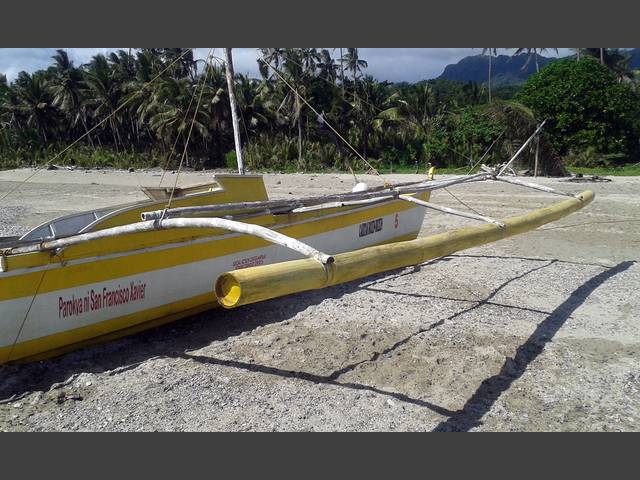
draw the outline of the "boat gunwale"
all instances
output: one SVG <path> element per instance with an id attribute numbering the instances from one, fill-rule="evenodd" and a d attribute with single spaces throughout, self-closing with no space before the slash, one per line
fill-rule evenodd
<path id="1" fill-rule="evenodd" d="M 248 235 L 245 233 L 223 232 L 218 234 L 197 236 L 186 236 L 168 243 L 161 243 L 148 245 L 133 249 L 128 249 L 111 253 L 105 255 L 95 254 L 73 259 L 61 260 L 57 262 L 0 271 L 0 278 L 41 271 L 62 268 L 67 265 L 76 265 L 101 260 L 105 260 L 143 253 L 179 248 L 188 244 L 204 244 L 214 241 L 221 241 Z M 395 202 L 402 207 L 399 211 L 409 210 L 415 208 L 425 208 L 418 205 L 413 205 L 396 198 L 390 198 L 374 204 L 337 207 L 330 207 L 326 210 L 339 210 L 324 215 L 320 214 L 321 210 L 313 212 L 313 216 L 296 221 L 273 225 L 272 230 L 279 230 L 355 213 L 360 213 L 369 209 L 384 207 Z M 12 254 L 7 250 L 2 250 L 0 254 L 15 258 L 54 252 L 40 251 Z M 164 231 L 161 229 L 144 232 L 122 234 L 118 236 L 137 235 L 147 233 L 156 233 Z M 312 212 L 292 213 L 290 212 L 276 215 L 299 216 L 307 216 Z M 25 246 L 36 245 L 43 242 L 34 241 Z M 255 214 L 254 219 L 265 215 L 263 214 Z"/>

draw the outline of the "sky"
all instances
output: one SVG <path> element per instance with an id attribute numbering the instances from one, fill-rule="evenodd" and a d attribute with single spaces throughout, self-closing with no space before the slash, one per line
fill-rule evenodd
<path id="1" fill-rule="evenodd" d="M 414 82 L 439 76 L 448 64 L 455 63 L 466 56 L 480 54 L 483 48 L 359 48 L 359 56 L 368 62 L 368 67 L 365 72 L 379 80 Z M 11 82 L 23 70 L 30 73 L 36 70 L 48 67 L 51 63 L 51 57 L 57 48 L 0 48 L 0 73 L 4 73 Z M 236 48 L 233 52 L 235 72 L 258 76 L 257 62 L 258 49 Z M 118 48 L 67 48 L 68 55 L 76 65 L 88 62 L 94 54 L 110 52 Z M 544 56 L 564 56 L 571 53 L 569 49 L 559 49 L 558 55 L 551 48 Z M 194 55 L 198 58 L 206 58 L 209 48 L 197 48 Z M 498 54 L 511 55 L 515 49 L 498 49 Z M 214 55 L 222 56 L 222 48 L 216 48 Z M 340 56 L 336 48 L 335 57 Z"/>

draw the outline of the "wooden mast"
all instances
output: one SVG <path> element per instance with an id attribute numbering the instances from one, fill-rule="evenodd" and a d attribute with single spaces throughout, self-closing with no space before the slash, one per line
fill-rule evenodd
<path id="1" fill-rule="evenodd" d="M 243 161 L 240 135 L 238 118 L 237 107 L 233 82 L 234 76 L 231 48 L 225 48 L 226 72 L 226 76 L 232 119 L 236 155 L 239 174 L 244 175 L 245 173 Z"/>

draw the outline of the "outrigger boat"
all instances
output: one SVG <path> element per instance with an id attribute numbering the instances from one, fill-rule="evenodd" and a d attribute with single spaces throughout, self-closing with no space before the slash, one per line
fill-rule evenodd
<path id="1" fill-rule="evenodd" d="M 216 175 L 212 183 L 186 188 L 146 188 L 149 201 L 69 215 L 43 224 L 19 238 L 0 239 L 0 363 L 42 359 L 94 342 L 112 339 L 185 317 L 219 306 L 229 308 L 335 284 L 410 265 L 525 232 L 561 218 L 587 205 L 595 196 L 589 191 L 576 196 L 504 176 L 504 172 L 540 130 L 541 125 L 507 164 L 498 169 L 483 166 L 481 173 L 441 180 L 433 180 L 433 172 L 423 181 L 369 188 L 359 183 L 351 193 L 286 200 L 269 200 L 261 175 Z M 501 220 L 431 204 L 430 192 L 455 185 L 485 180 L 502 181 L 569 197 L 557 204 L 522 216 Z M 486 224 L 418 239 L 426 210 L 435 210 L 480 221 Z"/>
<path id="2" fill-rule="evenodd" d="M 354 200 L 349 196 L 303 201 L 269 201 L 261 175 L 215 175 L 216 183 L 191 189 L 174 199 L 175 208 L 154 216 L 153 211 L 163 208 L 167 202 L 155 200 L 111 209 L 86 212 L 60 218 L 39 226 L 19 239 L 9 239 L 0 244 L 0 363 L 24 359 L 36 359 L 41 354 L 57 353 L 87 340 L 111 338 L 187 316 L 217 306 L 213 285 L 220 274 L 237 269 L 287 261 L 309 256 L 323 263 L 329 262 L 330 255 L 386 243 L 414 239 L 421 227 L 424 208 L 410 202 L 382 197 Z M 418 193 L 415 197 L 427 201 L 429 191 Z M 148 220 L 139 222 L 146 211 Z M 157 198 L 159 191 L 149 191 Z M 327 201 L 344 203 L 326 205 Z"/>
<path id="3" fill-rule="evenodd" d="M 593 199 L 593 192 L 585 192 L 551 207 L 502 221 L 441 207 L 428 202 L 431 191 L 457 184 L 493 178 L 513 183 L 519 180 L 484 174 L 377 188 L 364 192 L 291 200 L 268 200 L 261 175 L 216 175 L 216 182 L 175 193 L 174 208 L 163 211 L 162 191 L 147 190 L 152 198 L 147 202 L 67 216 L 41 225 L 19 239 L 5 240 L 0 246 L 0 363 L 44 358 L 91 343 L 125 335 L 222 305 L 227 308 L 330 285 L 413 264 L 527 231 L 581 209 Z M 427 208 L 484 221 L 485 225 L 416 240 Z"/>

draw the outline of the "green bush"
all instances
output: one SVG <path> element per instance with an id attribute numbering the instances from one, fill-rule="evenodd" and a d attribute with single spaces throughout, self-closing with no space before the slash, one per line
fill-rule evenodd
<path id="1" fill-rule="evenodd" d="M 57 165 L 72 166 L 84 168 L 116 168 L 120 169 L 137 168 L 148 168 L 160 166 L 164 161 L 163 155 L 154 150 L 150 152 L 119 152 L 106 148 L 94 148 L 87 146 L 75 146 L 56 158 L 57 154 L 63 150 L 65 146 L 49 144 L 44 148 L 35 148 L 31 151 L 22 147 L 13 152 L 0 152 L 0 169 L 6 169 L 33 166 L 41 166 L 50 162 Z"/>
<path id="2" fill-rule="evenodd" d="M 297 138 L 289 137 L 278 137 L 260 136 L 259 138 L 248 143 L 243 149 L 243 157 L 247 168 L 254 171 L 268 170 L 289 172 L 296 171 L 347 170 L 350 163 L 356 169 L 361 166 L 359 162 L 340 151 L 334 143 L 324 143 L 316 141 L 304 141 L 302 162 L 299 162 Z"/>
<path id="3" fill-rule="evenodd" d="M 569 167 L 600 168 L 617 168 L 633 161 L 624 153 L 620 153 L 604 154 L 600 153 L 593 147 L 588 147 L 583 151 L 576 153 L 572 152 L 563 158 L 565 165 Z"/>
<path id="4" fill-rule="evenodd" d="M 640 133 L 640 99 L 627 84 L 619 82 L 611 71 L 594 59 L 587 58 L 580 61 L 564 60 L 553 62 L 537 73 L 531 76 L 523 86 L 516 98 L 533 110 L 537 118 L 548 120 L 544 130 L 560 154 L 565 155 L 572 151 L 586 151 L 589 147 L 602 154 L 615 153 L 633 154 L 638 152 L 638 137 Z"/>
<path id="5" fill-rule="evenodd" d="M 225 155 L 225 164 L 228 169 L 236 170 L 238 168 L 237 161 L 237 155 L 235 151 L 236 150 L 228 151 Z"/>

